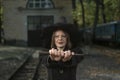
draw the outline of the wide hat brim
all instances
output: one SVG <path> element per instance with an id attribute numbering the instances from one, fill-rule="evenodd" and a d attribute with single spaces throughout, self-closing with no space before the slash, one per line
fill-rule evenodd
<path id="1" fill-rule="evenodd" d="M 45 46 L 43 47 L 48 48 L 50 48 L 52 35 L 53 33 L 54 32 L 58 30 L 62 30 L 66 32 L 70 35 L 70 40 L 72 44 L 72 47 L 75 47 L 79 44 L 80 40 L 79 32 L 78 27 L 73 24 L 53 24 L 55 25 L 46 26 L 48 27 L 44 28 L 43 33 L 43 38 L 45 41 L 44 42 Z"/>

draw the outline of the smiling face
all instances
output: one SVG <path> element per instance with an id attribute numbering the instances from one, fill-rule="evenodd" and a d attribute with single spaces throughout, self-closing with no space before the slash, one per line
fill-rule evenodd
<path id="1" fill-rule="evenodd" d="M 51 43 L 51 48 L 52 48 L 63 49 L 61 50 L 66 49 L 71 49 L 72 45 L 70 39 L 70 35 L 66 32 L 62 30 L 55 30 L 57 31 L 53 32 Z"/>
<path id="2" fill-rule="evenodd" d="M 54 37 L 55 44 L 58 50 L 60 48 L 64 49 L 67 43 L 67 37 L 65 33 L 61 30 L 59 30 L 55 32 Z"/>

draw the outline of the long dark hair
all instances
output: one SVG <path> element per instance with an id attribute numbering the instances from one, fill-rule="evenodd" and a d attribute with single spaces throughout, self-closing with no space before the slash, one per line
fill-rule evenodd
<path id="1" fill-rule="evenodd" d="M 72 45 L 70 39 L 70 35 L 68 33 L 61 29 L 57 29 L 59 30 L 54 31 L 52 35 L 51 44 L 51 48 L 57 48 L 55 44 L 55 32 L 61 30 L 59 31 L 63 31 L 65 34 L 67 38 L 67 43 L 65 47 L 65 49 L 71 49 Z"/>

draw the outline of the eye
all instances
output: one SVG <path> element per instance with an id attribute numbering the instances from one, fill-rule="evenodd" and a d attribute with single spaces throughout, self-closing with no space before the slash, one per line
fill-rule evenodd
<path id="1" fill-rule="evenodd" d="M 53 37 L 58 38 L 66 38 L 66 35 L 56 35 Z"/>
<path id="2" fill-rule="evenodd" d="M 64 38 L 66 38 L 66 36 L 64 35 L 61 36 Z"/>
<path id="3" fill-rule="evenodd" d="M 55 34 L 55 38 L 58 38 L 60 36 L 56 35 Z"/>

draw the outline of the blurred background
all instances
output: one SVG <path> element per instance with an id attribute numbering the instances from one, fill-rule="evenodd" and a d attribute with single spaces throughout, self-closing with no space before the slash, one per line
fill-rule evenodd
<path id="1" fill-rule="evenodd" d="M 99 40 L 100 41 L 106 42 L 107 40 L 108 44 L 116 43 L 114 44 L 116 44 L 120 43 L 120 17 L 120 1 L 118 0 L 65 0 L 67 1 L 61 0 L 16 0 L 18 1 L 10 0 L 1 0 L 0 3 L 0 43 L 3 44 L 8 45 L 27 46 L 36 46 L 40 47 L 41 46 L 45 46 L 45 44 L 43 44 L 44 40 L 43 41 L 43 36 L 42 32 L 46 26 L 57 23 L 72 23 L 76 25 L 79 28 L 80 32 L 80 37 L 82 41 L 86 44 L 91 40 L 95 42 Z M 98 28 L 99 25 L 99 30 Z"/>
<path id="2" fill-rule="evenodd" d="M 43 55 L 38 52 L 41 51 L 45 51 L 47 50 L 43 47 L 48 47 L 49 45 L 48 46 L 49 39 L 43 39 L 45 38 L 43 33 L 45 28 L 49 26 L 50 25 L 58 23 L 64 23 L 62 24 L 70 23 L 74 24 L 78 29 L 79 31 L 78 35 L 78 39 L 80 39 L 79 45 L 82 50 L 84 54 L 89 54 L 89 56 L 85 56 L 85 59 L 78 65 L 77 72 L 77 80 L 120 80 L 120 0 L 0 0 L 0 80 L 47 80 L 47 74 L 46 67 L 40 62 Z"/>

